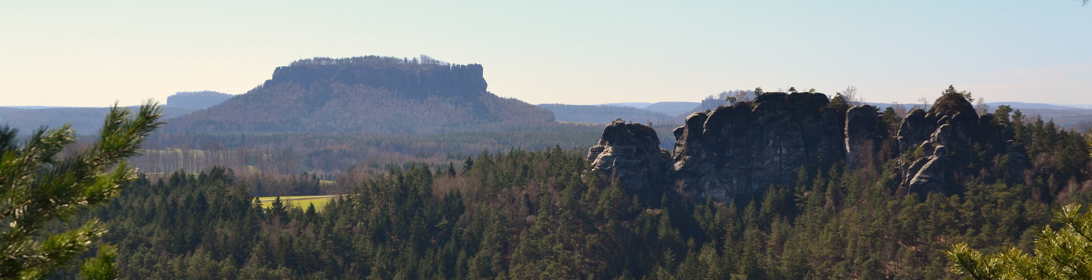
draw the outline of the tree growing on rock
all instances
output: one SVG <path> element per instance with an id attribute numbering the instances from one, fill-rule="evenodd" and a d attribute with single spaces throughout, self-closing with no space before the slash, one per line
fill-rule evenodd
<path id="1" fill-rule="evenodd" d="M 954 87 L 954 85 L 950 85 L 942 94 L 945 96 L 953 95 L 957 95 L 964 98 L 968 103 L 973 103 L 975 99 L 972 97 L 972 93 L 968 91 L 957 91 Z"/>
<path id="2" fill-rule="evenodd" d="M 938 98 L 929 111 L 939 113 L 949 113 L 954 114 L 963 110 L 963 108 L 972 108 L 968 110 L 973 111 L 973 103 L 974 99 L 971 93 L 966 91 L 958 91 L 951 85 L 947 89 L 942 92 L 941 98 Z"/>
<path id="3" fill-rule="evenodd" d="M 836 93 L 835 97 L 830 99 L 830 106 L 834 108 L 839 112 L 845 112 L 852 106 L 847 100 L 845 96 L 841 93 Z"/>
<path id="4" fill-rule="evenodd" d="M 850 106 L 855 106 L 862 105 L 864 101 L 858 94 L 855 86 L 848 86 L 845 90 L 841 92 L 837 92 L 837 94 L 842 96 L 846 103 Z"/>

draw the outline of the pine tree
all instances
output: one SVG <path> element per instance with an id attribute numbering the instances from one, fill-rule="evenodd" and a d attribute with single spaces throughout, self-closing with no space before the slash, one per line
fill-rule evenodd
<path id="1" fill-rule="evenodd" d="M 287 214 L 287 207 L 281 200 L 280 196 L 276 196 L 275 200 L 271 204 L 270 210 L 274 217 L 279 217 L 283 219 Z"/>
<path id="2" fill-rule="evenodd" d="M 1056 232 L 1048 227 L 1042 231 L 1039 237 L 1035 242 L 1034 255 L 1026 254 L 1015 248 L 993 255 L 985 255 L 971 248 L 965 243 L 956 244 L 946 252 L 952 262 L 952 270 L 968 279 L 1092 279 L 1092 263 L 1088 262 L 1092 255 L 1092 213 L 1081 213 L 1081 205 L 1071 203 L 1055 213 L 1054 221 L 1063 225 Z"/>
<path id="3" fill-rule="evenodd" d="M 40 279 L 46 277 L 84 252 L 90 244 L 105 234 L 105 227 L 97 220 L 89 221 L 79 228 L 64 233 L 48 235 L 41 230 L 50 220 L 67 220 L 89 205 L 103 204 L 119 194 L 123 186 L 136 178 L 136 172 L 126 165 L 125 159 L 137 154 L 145 138 L 160 125 L 161 108 L 153 103 L 146 103 L 137 112 L 113 106 L 108 114 L 97 141 L 87 148 L 63 157 L 59 156 L 63 149 L 77 140 L 70 124 L 57 129 L 39 129 L 21 146 L 14 143 L 18 130 L 0 126 L 0 278 Z M 92 279 L 110 279 L 113 274 L 113 250 L 103 246 L 98 259 L 84 263 L 85 277 Z"/>
<path id="4" fill-rule="evenodd" d="M 474 159 L 473 161 L 472 157 L 468 156 L 464 163 L 463 169 L 463 173 L 469 172 L 471 169 L 474 163 Z"/>
<path id="5" fill-rule="evenodd" d="M 317 211 L 313 203 L 309 203 L 308 207 L 305 212 L 305 216 L 308 222 L 314 222 L 317 216 Z"/>

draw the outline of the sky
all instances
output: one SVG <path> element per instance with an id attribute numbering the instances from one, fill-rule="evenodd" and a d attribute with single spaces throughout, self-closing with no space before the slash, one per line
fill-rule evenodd
<path id="1" fill-rule="evenodd" d="M 274 69 L 301 58 L 365 56 L 415 57 L 424 54 L 450 63 L 483 65 L 490 92 L 532 103 L 596 104 L 620 102 L 699 101 L 706 96 L 733 89 L 811 89 L 830 94 L 854 85 L 865 101 L 914 103 L 921 98 L 935 99 L 949 84 L 992 102 L 1005 101 L 1092 105 L 1092 6 L 1070 0 L 763 1 L 188 1 L 0 1 L 0 106 L 64 106 L 101 107 L 113 104 L 134 105 L 151 98 L 162 102 L 174 92 L 210 90 L 240 95 L 269 79 Z"/>

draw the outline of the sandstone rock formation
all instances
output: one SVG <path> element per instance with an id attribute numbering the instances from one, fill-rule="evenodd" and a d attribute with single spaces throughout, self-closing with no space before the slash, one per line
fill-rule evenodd
<path id="1" fill-rule="evenodd" d="M 990 160 L 990 156 L 1006 157 L 1010 174 L 1021 174 L 1027 163 L 1025 151 L 1013 142 L 1014 133 L 1010 127 L 997 125 L 990 114 L 979 116 L 968 100 L 955 93 L 945 93 L 928 112 L 918 109 L 911 111 L 903 122 L 898 132 L 897 138 L 902 156 L 899 160 L 903 173 L 903 184 L 908 191 L 924 195 L 931 192 L 949 192 L 955 175 L 978 172 L 974 168 Z M 1015 180 L 1020 176 L 1010 176 L 1010 180 Z"/>
<path id="2" fill-rule="evenodd" d="M 870 157 L 880 144 L 879 134 L 877 132 L 877 126 L 880 122 L 880 118 L 876 107 L 869 105 L 864 105 L 851 108 L 846 112 L 845 137 L 846 161 L 851 166 L 856 166 L 863 157 Z"/>
<path id="3" fill-rule="evenodd" d="M 979 116 L 965 98 L 957 94 L 944 94 L 929 111 L 914 110 L 905 117 L 893 139 L 876 107 L 867 105 L 850 108 L 842 103 L 832 103 L 825 95 L 816 93 L 765 93 L 752 102 L 741 102 L 710 111 L 691 114 L 684 124 L 673 131 L 676 141 L 671 155 L 656 147 L 659 143 L 653 129 L 642 125 L 617 121 L 605 128 L 602 140 L 589 151 L 588 160 L 603 174 L 618 177 L 629 190 L 656 188 L 670 189 L 686 197 L 701 199 L 708 197 L 718 201 L 726 201 L 737 195 L 765 188 L 774 183 L 791 183 L 801 168 L 828 169 L 837 162 L 844 162 L 853 169 L 864 159 L 873 159 L 882 153 L 897 156 L 901 191 L 922 193 L 951 192 L 953 184 L 989 162 L 1005 162 L 1012 179 L 1017 179 L 1028 161 L 1023 149 L 1012 142 L 1012 129 L 994 121 L 992 115 Z M 884 144 L 899 152 L 876 153 Z"/>
<path id="4" fill-rule="evenodd" d="M 716 200 L 723 201 L 737 194 L 751 191 L 785 179 L 794 177 L 797 169 L 811 162 L 816 162 L 823 166 L 827 166 L 842 159 L 844 151 L 843 117 L 831 107 L 826 95 L 809 93 L 768 93 L 759 97 L 753 102 L 743 102 L 730 106 L 722 106 L 709 114 L 695 113 L 688 118 L 684 126 L 676 130 L 677 140 L 673 154 L 672 176 L 669 181 L 678 192 L 691 197 L 711 197 Z"/>
<path id="5" fill-rule="evenodd" d="M 656 133 L 652 128 L 636 123 L 628 123 L 618 120 L 605 127 L 602 138 L 597 145 L 589 149 L 588 160 L 593 164 L 593 169 L 605 174 L 619 178 L 628 191 L 641 191 L 653 186 L 658 186 L 663 184 L 666 177 L 666 168 L 669 158 L 669 153 L 665 150 L 659 148 L 659 140 Z"/>

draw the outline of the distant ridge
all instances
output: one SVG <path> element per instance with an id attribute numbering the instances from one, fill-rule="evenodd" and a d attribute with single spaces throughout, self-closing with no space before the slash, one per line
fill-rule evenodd
<path id="1" fill-rule="evenodd" d="M 25 109 L 39 109 L 58 108 L 65 108 L 67 107 L 55 106 L 6 106 L 4 107 L 0 107 L 1 108 Z"/>
<path id="2" fill-rule="evenodd" d="M 644 102 L 632 102 L 614 103 L 598 104 L 594 106 L 633 107 L 631 108 L 643 109 L 648 111 L 661 113 L 673 116 L 677 116 L 684 113 L 688 114 L 696 107 L 702 103 L 696 102 L 672 101 L 666 101 L 664 102 L 658 102 L 654 103 Z"/>
<path id="3" fill-rule="evenodd" d="M 276 68 L 271 79 L 244 94 L 239 95 L 211 108 L 167 121 L 164 132 L 224 133 L 255 132 L 375 132 L 420 133 L 472 130 L 486 130 L 509 126 L 524 126 L 552 122 L 555 116 L 549 111 L 515 99 L 502 98 L 488 92 L 482 66 L 477 64 L 459 65 L 447 63 L 424 56 L 414 59 L 373 56 L 336 59 L 328 58 L 315 58 L 296 61 L 287 66 Z"/>
<path id="4" fill-rule="evenodd" d="M 1056 105 L 1052 104 L 1033 103 L 1017 102 L 991 102 L 986 103 L 993 108 L 995 108 L 1000 105 L 1007 105 L 1013 108 L 1020 109 L 1056 109 L 1061 110 L 1078 109 L 1082 109 L 1076 107 Z"/>
<path id="5" fill-rule="evenodd" d="M 663 113 L 669 115 L 674 116 L 678 116 L 682 114 L 687 114 L 692 112 L 691 110 L 696 107 L 702 103 L 696 102 L 689 102 L 669 101 L 667 102 L 660 102 L 654 103 L 644 108 L 646 110 Z"/>
<path id="6" fill-rule="evenodd" d="M 200 91 L 198 92 L 179 92 L 168 97 L 167 100 L 166 106 L 187 108 L 204 109 L 214 106 L 235 96 L 232 95 L 213 91 Z"/>
<path id="7" fill-rule="evenodd" d="M 7 125 L 13 128 L 19 129 L 19 134 L 26 135 L 41 127 L 58 128 L 66 124 L 72 124 L 72 128 L 80 135 L 91 135 L 96 134 L 102 129 L 104 120 L 110 108 L 106 107 L 56 107 L 34 108 L 0 107 L 0 126 Z M 170 107 L 163 107 L 164 118 L 179 117 L 197 110 L 192 108 Z M 128 107 L 135 110 L 139 106 L 132 106 Z"/>
<path id="8" fill-rule="evenodd" d="M 645 102 L 624 102 L 622 103 L 615 103 L 597 104 L 600 106 L 606 106 L 627 107 L 640 108 L 642 109 L 652 104 L 653 103 Z"/>
<path id="9" fill-rule="evenodd" d="M 1042 109 L 1065 110 L 1080 110 L 1084 108 L 1051 104 L 1037 103 L 1015 102 L 988 102 L 987 105 L 991 108 L 997 109 L 996 108 L 1001 105 L 1006 105 L 1011 107 L 1014 109 Z M 866 103 L 880 108 L 884 108 L 892 106 L 892 103 L 884 103 L 868 102 Z M 908 108 L 918 104 L 900 104 Z M 923 107 L 928 108 L 928 105 Z"/>
<path id="10" fill-rule="evenodd" d="M 619 118 L 628 121 L 645 123 L 650 122 L 657 123 L 674 120 L 673 116 L 628 106 L 606 105 L 578 105 L 556 104 L 540 104 L 537 106 L 548 109 L 554 113 L 557 121 L 584 123 L 605 124 L 611 123 Z"/>

